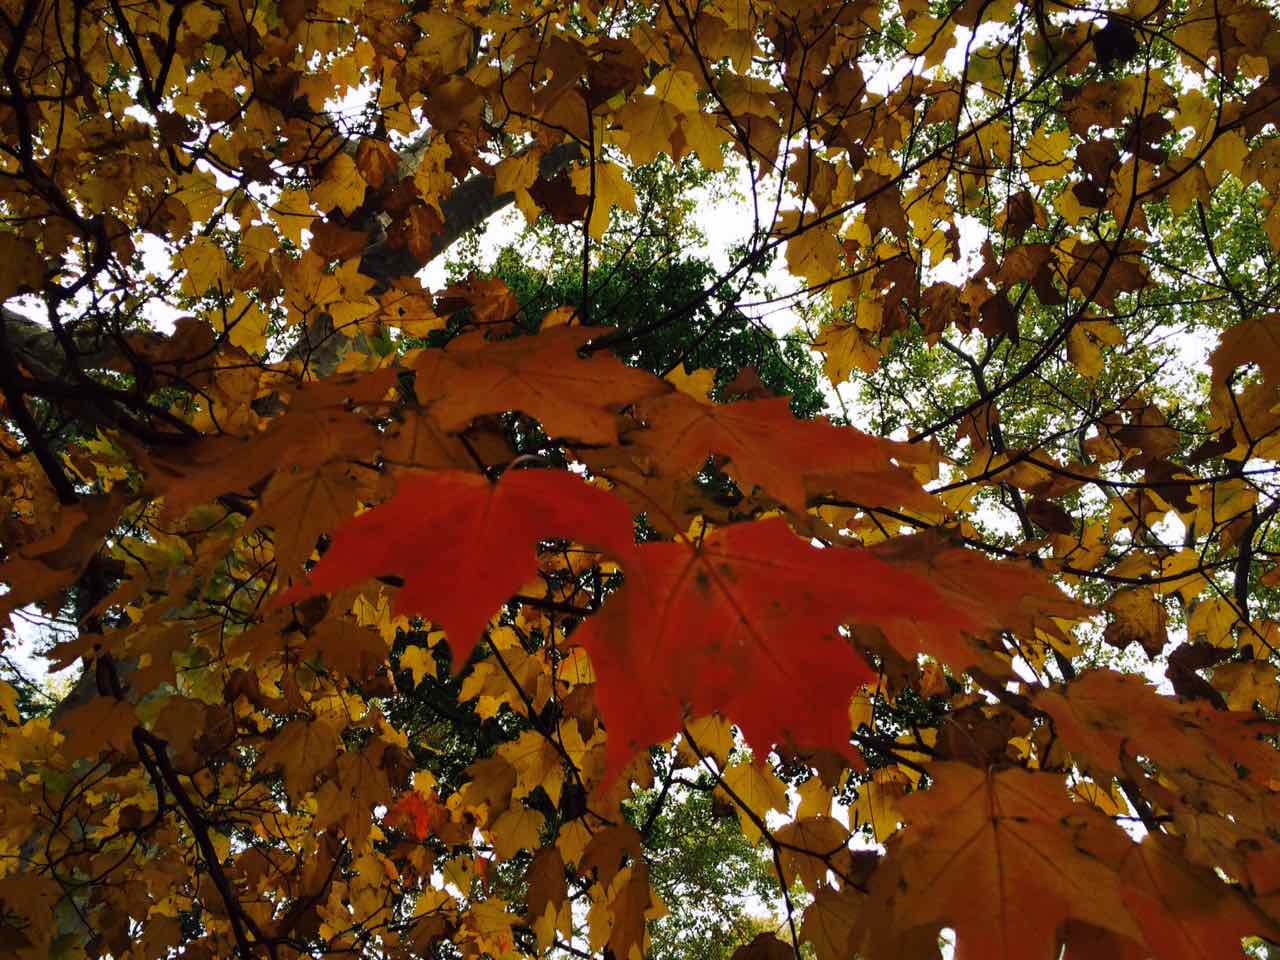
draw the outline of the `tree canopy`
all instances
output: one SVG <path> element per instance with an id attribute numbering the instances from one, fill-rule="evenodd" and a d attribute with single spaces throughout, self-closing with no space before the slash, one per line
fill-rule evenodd
<path id="1" fill-rule="evenodd" d="M 1076 4 L 1003 0 L 658 0 L 264 0 L 260 3 L 7 0 L 0 8 L 0 614 L 8 618 L 0 694 L 0 951 L 22 957 L 730 958 L 1202 958 L 1269 954 L 1280 941 L 1280 488 L 1280 206 L 1280 9 L 1233 0 Z M 70 688 L 51 687 L 30 663 L 36 646 Z M 478 242 L 498 217 L 509 223 L 498 249 Z"/>

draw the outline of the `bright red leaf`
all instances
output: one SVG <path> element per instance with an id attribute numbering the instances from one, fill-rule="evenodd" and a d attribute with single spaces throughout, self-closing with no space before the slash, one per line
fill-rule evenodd
<path id="1" fill-rule="evenodd" d="M 623 502 L 570 473 L 547 470 L 509 471 L 496 486 L 474 474 L 442 470 L 402 477 L 393 499 L 349 521 L 335 532 L 332 544 L 307 581 L 277 597 L 276 604 L 284 604 L 344 588 L 376 575 L 397 574 L 405 580 L 394 605 L 396 614 L 421 614 L 445 629 L 457 665 L 464 664 L 497 608 L 537 574 L 536 545 L 539 540 L 567 538 L 620 555 L 630 549 L 633 528 L 631 514 Z"/>
<path id="2" fill-rule="evenodd" d="M 435 794 L 426 795 L 416 790 L 405 792 L 389 809 L 384 819 L 385 825 L 403 829 L 419 840 L 423 840 L 437 832 L 442 824 L 449 820 L 449 812 L 439 801 Z"/>
<path id="3" fill-rule="evenodd" d="M 625 562 L 626 584 L 579 633 L 598 671 L 597 699 L 609 733 L 609 779 L 618 772 L 635 750 L 672 736 L 680 727 L 686 708 L 695 715 L 718 711 L 734 720 L 758 751 L 781 742 L 840 750 L 850 756 L 848 703 L 858 686 L 876 676 L 849 640 L 837 633 L 837 626 L 846 622 L 920 621 L 959 631 L 970 625 L 966 615 L 945 602 L 924 578 L 881 561 L 867 550 L 839 547 L 818 549 L 793 533 L 784 521 L 777 518 L 730 526 L 711 533 L 700 544 L 656 543 L 639 546 Z"/>

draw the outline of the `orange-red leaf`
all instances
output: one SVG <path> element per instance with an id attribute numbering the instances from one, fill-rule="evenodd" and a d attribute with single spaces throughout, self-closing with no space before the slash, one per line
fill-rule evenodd
<path id="1" fill-rule="evenodd" d="M 712 453 L 729 459 L 728 471 L 747 493 L 757 484 L 776 499 L 796 510 L 803 510 L 808 491 L 835 491 L 850 487 L 847 493 L 865 504 L 875 506 L 906 506 L 927 511 L 938 507 L 907 472 L 889 461 L 890 444 L 849 427 L 837 427 L 825 420 L 796 420 L 786 398 L 751 400 L 722 405 L 701 403 L 677 392 L 643 404 L 641 413 L 650 426 L 629 438 L 667 468 L 696 472 Z"/>
<path id="2" fill-rule="evenodd" d="M 440 804 L 438 799 L 433 793 L 429 796 L 415 790 L 404 794 L 389 809 L 384 819 L 386 825 L 403 829 L 419 840 L 423 840 L 435 833 L 443 822 L 450 818 L 447 809 Z"/>
<path id="3" fill-rule="evenodd" d="M 1119 777 L 1123 770 L 1122 755 L 1147 757 L 1165 769 L 1208 773 L 1212 766 L 1233 762 L 1240 770 L 1235 777 L 1262 785 L 1280 776 L 1280 754 L 1262 738 L 1276 733 L 1277 724 L 1251 711 L 1217 711 L 1203 703 L 1191 703 L 1160 694 L 1140 677 L 1104 669 L 1085 671 L 1062 691 L 1048 690 L 1036 696 L 1036 706 L 1054 719 L 1056 735 L 1073 755 L 1094 771 Z"/>
<path id="4" fill-rule="evenodd" d="M 1069 637 L 1054 619 L 1084 619 L 1092 609 L 1066 595 L 1045 574 L 1024 563 L 994 561 L 973 550 L 948 545 L 942 537 L 927 533 L 906 537 L 896 537 L 870 548 L 877 557 L 927 580 L 950 606 L 962 612 L 976 634 L 996 634 L 1005 631 L 1033 639 L 1039 634 L 1066 642 Z M 893 623 L 885 632 L 902 654 L 912 658 L 921 653 L 939 658 L 957 670 L 977 665 L 989 670 L 999 668 L 991 654 L 972 638 L 963 637 L 960 632 L 920 620 Z"/>

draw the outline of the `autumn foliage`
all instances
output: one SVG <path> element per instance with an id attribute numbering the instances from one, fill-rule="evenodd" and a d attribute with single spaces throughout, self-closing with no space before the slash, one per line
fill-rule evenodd
<path id="1" fill-rule="evenodd" d="M 951 2 L 314 0 L 6 1 L 0 4 L 0 603 L 10 653 L 29 658 L 41 618 L 55 629 L 41 654 L 73 678 L 52 696 L 8 659 L 0 693 L 0 954 L 24 957 L 645 957 L 664 906 L 654 887 L 654 820 L 672 795 L 701 789 L 766 852 L 778 882 L 777 913 L 755 940 L 724 945 L 739 960 L 927 957 L 992 958 L 1200 960 L 1280 950 L 1280 530 L 1280 314 L 1280 22 L 1262 3 Z M 656 244 L 677 261 L 684 199 L 655 190 L 664 175 L 690 192 L 733 185 L 739 233 L 712 280 L 665 312 L 634 318 L 598 291 Z M 782 301 L 827 380 L 828 415 L 804 418 L 754 369 L 692 370 L 683 362 L 730 324 L 761 330 L 763 309 Z M 478 269 L 434 285 L 422 271 L 509 205 L 544 258 L 526 270 L 582 271 L 574 301 L 537 312 L 498 276 Z M 641 363 L 657 342 L 679 354 L 664 370 Z"/>

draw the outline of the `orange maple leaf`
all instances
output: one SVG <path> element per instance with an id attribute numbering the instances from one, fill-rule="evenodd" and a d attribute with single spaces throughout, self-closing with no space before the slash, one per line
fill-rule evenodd
<path id="1" fill-rule="evenodd" d="M 670 386 L 650 373 L 626 366 L 614 358 L 598 354 L 585 360 L 577 352 L 595 333 L 584 328 L 557 327 L 533 337 L 524 337 L 493 343 L 476 336 L 462 338 L 443 350 L 423 352 L 417 364 L 416 394 L 442 429 L 453 431 L 463 428 L 476 416 L 517 409 L 539 420 L 550 435 L 599 444 L 616 442 L 615 416 L 610 410 L 669 390 Z"/>
<path id="2" fill-rule="evenodd" d="M 1123 832 L 1093 808 L 1071 801 L 1061 775 L 1012 769 L 982 770 L 953 762 L 930 766 L 934 786 L 906 797 L 901 803 L 902 817 L 910 825 L 887 842 L 888 853 L 869 885 L 870 900 L 859 919 L 852 945 L 859 954 L 872 957 L 900 956 L 908 941 L 935 943 L 939 929 L 949 926 L 956 930 L 956 960 L 1004 960 L 1059 957 L 1069 919 L 1101 929 L 1120 943 L 1142 940 L 1135 922 L 1114 906 L 1121 900 L 1122 882 L 1113 865 L 1083 850 L 1080 839 L 1118 851 L 1130 844 Z"/>

